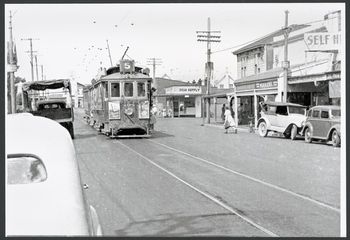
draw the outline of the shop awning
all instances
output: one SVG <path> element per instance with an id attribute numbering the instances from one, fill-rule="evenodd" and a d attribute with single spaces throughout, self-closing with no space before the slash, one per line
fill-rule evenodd
<path id="1" fill-rule="evenodd" d="M 325 72 L 321 73 L 304 75 L 298 76 L 289 77 L 288 80 L 288 84 L 295 84 L 311 82 L 324 81 L 329 81 L 340 80 L 341 78 L 341 72 L 339 71 L 334 71 L 330 72 Z"/>

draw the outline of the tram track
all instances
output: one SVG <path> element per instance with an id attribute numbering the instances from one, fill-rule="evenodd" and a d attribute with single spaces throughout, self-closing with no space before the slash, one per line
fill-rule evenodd
<path id="1" fill-rule="evenodd" d="M 220 206 L 228 211 L 233 214 L 234 214 L 245 222 L 256 228 L 269 236 L 274 237 L 279 237 L 277 234 L 270 230 L 269 230 L 251 219 L 245 216 L 238 211 L 234 209 L 217 196 L 214 196 L 196 187 L 187 181 L 168 170 L 134 149 L 120 141 L 116 141 L 117 144 L 119 144 L 134 153 L 141 158 L 145 160 L 156 167 L 172 177 L 184 184 L 188 187 Z"/>
<path id="2" fill-rule="evenodd" d="M 251 181 L 258 183 L 271 188 L 293 196 L 299 198 L 317 205 L 328 209 L 338 213 L 340 213 L 340 209 L 336 207 L 326 203 L 317 200 L 312 198 L 293 191 L 267 182 L 253 177 L 243 173 L 239 172 L 218 164 L 209 161 L 199 157 L 193 155 L 172 147 L 165 144 L 163 144 L 153 140 L 147 139 L 147 141 L 148 141 L 163 147 L 175 152 L 185 155 L 191 158 L 204 163 L 215 167 L 235 175 L 248 179 Z"/>

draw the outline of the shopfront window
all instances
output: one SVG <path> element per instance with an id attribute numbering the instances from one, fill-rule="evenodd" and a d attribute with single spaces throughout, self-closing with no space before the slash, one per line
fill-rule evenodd
<path id="1" fill-rule="evenodd" d="M 111 97 L 120 97 L 120 83 L 111 83 Z"/>

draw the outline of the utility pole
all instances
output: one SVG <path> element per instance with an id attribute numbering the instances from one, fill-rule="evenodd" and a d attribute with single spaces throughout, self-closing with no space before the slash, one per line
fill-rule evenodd
<path id="1" fill-rule="evenodd" d="M 44 80 L 43 75 L 43 65 L 39 65 L 41 66 L 41 80 Z"/>
<path id="2" fill-rule="evenodd" d="M 288 16 L 289 12 L 287 9 L 285 12 L 285 25 L 283 29 L 284 31 L 284 62 L 283 66 L 284 72 L 283 77 L 284 75 L 283 82 L 283 87 L 282 98 L 282 102 L 287 102 L 287 97 L 288 79 L 289 66 L 288 55 L 288 37 L 290 29 L 288 26 Z"/>
<path id="3" fill-rule="evenodd" d="M 207 61 L 206 65 L 207 81 L 207 92 L 206 90 L 207 98 L 206 105 L 207 105 L 206 109 L 207 114 L 207 118 L 206 122 L 210 124 L 210 97 L 209 99 L 210 91 L 210 85 L 213 67 L 213 64 L 210 57 L 211 55 L 211 42 L 220 42 L 220 37 L 222 36 L 214 35 L 210 34 L 213 33 L 219 33 L 222 31 L 211 31 L 210 28 L 210 18 L 208 18 L 207 29 L 207 31 L 196 31 L 198 37 L 197 41 L 200 41 L 207 42 Z"/>
<path id="4" fill-rule="evenodd" d="M 33 53 L 37 51 L 33 51 L 32 45 L 32 41 L 34 40 L 38 40 L 40 39 L 27 38 L 25 39 L 20 39 L 22 40 L 26 40 L 30 41 L 30 52 L 29 50 L 31 61 L 30 60 L 31 68 L 31 78 L 33 82 L 34 80 L 34 74 L 33 59 Z"/>
<path id="5" fill-rule="evenodd" d="M 17 71 L 18 66 L 17 65 L 17 56 L 16 58 L 14 51 L 14 47 L 12 31 L 12 14 L 10 10 L 9 30 L 9 34 L 10 38 L 8 46 L 8 52 L 9 60 L 8 58 L 9 69 L 8 69 L 10 80 L 10 109 L 9 113 L 14 113 L 16 112 L 15 91 L 15 79 L 14 72 Z"/>
<path id="6" fill-rule="evenodd" d="M 107 46 L 109 57 L 110 63 L 112 68 L 113 65 L 111 56 L 110 51 L 108 40 L 106 40 L 107 44 Z"/>
<path id="7" fill-rule="evenodd" d="M 39 81 L 38 70 L 37 57 L 37 55 L 35 55 L 35 59 L 36 71 L 36 80 Z"/>
<path id="8" fill-rule="evenodd" d="M 156 66 L 161 65 L 162 62 L 159 62 L 162 60 L 159 58 L 148 58 L 147 66 L 148 65 L 152 65 L 153 67 L 153 86 L 156 90 L 157 88 L 157 84 L 155 75 L 156 71 Z"/>

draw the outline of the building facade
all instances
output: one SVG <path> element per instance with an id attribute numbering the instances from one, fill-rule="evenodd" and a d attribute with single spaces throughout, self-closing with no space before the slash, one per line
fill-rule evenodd
<path id="1" fill-rule="evenodd" d="M 309 106 L 325 104 L 340 104 L 340 53 L 338 49 L 329 49 L 319 50 L 318 48 L 310 49 L 309 41 L 315 45 L 316 41 L 320 45 L 321 38 L 335 39 L 340 38 L 340 11 L 325 15 L 323 20 L 311 24 L 293 25 L 289 26 L 288 45 L 288 51 L 289 69 L 287 79 L 287 101 L 304 105 Z M 227 94 L 228 101 L 238 114 L 235 117 L 237 122 L 244 125 L 254 120 L 256 128 L 257 120 L 260 116 L 260 111 L 259 102 L 268 100 L 273 101 L 282 101 L 283 94 L 284 74 L 284 34 L 283 30 L 278 30 L 259 40 L 249 44 L 233 52 L 237 57 L 237 68 L 238 78 L 235 82 L 235 90 Z"/>

